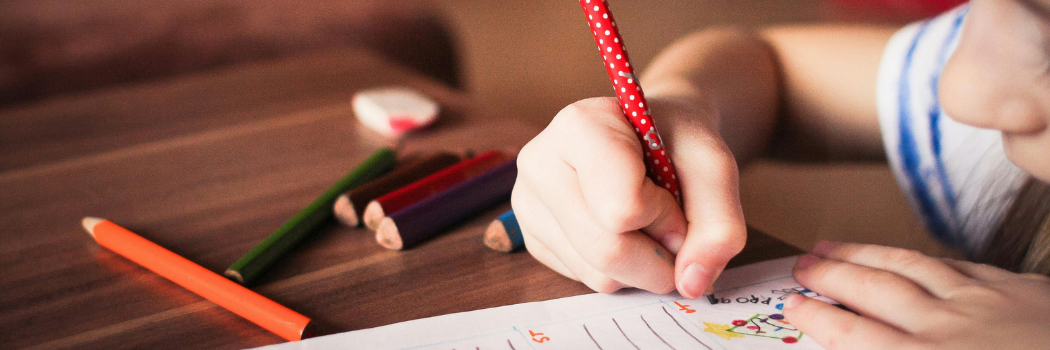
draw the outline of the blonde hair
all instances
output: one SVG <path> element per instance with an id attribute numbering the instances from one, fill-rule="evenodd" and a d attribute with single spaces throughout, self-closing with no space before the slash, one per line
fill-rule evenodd
<path id="1" fill-rule="evenodd" d="M 975 257 L 976 261 L 993 265 L 1015 272 L 1034 273 L 1050 275 L 1050 185 L 1034 178 L 1027 181 L 1021 189 L 1002 223 L 980 253 Z"/>

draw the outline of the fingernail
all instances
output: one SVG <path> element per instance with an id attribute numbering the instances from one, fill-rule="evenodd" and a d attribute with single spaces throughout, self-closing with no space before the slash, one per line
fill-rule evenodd
<path id="1" fill-rule="evenodd" d="M 809 254 L 805 254 L 797 259 L 796 264 L 796 268 L 801 269 L 805 269 L 811 266 L 820 260 L 820 258 L 816 256 Z"/>
<path id="2" fill-rule="evenodd" d="M 826 257 L 830 252 L 837 244 L 837 243 L 829 241 L 823 240 L 815 245 L 812 250 L 811 253 L 820 257 Z"/>
<path id="3" fill-rule="evenodd" d="M 790 309 L 796 307 L 804 301 L 806 297 L 799 294 L 789 294 L 785 300 L 783 306 L 786 309 Z"/>
<path id="4" fill-rule="evenodd" d="M 687 266 L 684 270 L 678 284 L 678 289 L 681 294 L 687 298 L 693 299 L 701 296 L 708 286 L 706 285 L 707 281 L 700 281 L 705 277 L 703 272 L 704 268 L 696 263 L 694 263 Z"/>

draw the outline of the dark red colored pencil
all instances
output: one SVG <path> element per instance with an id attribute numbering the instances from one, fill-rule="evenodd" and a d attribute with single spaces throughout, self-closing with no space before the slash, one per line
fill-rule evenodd
<path id="1" fill-rule="evenodd" d="M 405 164 L 395 167 L 393 171 L 339 196 L 333 206 L 333 211 L 337 219 L 347 226 L 356 227 L 361 223 L 364 210 L 367 204 L 378 197 L 391 192 L 459 162 L 461 158 L 455 154 L 444 152 L 422 157 L 418 159 L 409 161 Z"/>
<path id="2" fill-rule="evenodd" d="M 446 190 L 396 212 L 383 219 L 376 231 L 376 240 L 385 248 L 399 250 L 411 247 L 435 235 L 448 227 L 502 202 L 509 201 L 517 173 L 516 162 L 513 158 L 480 175 L 451 187 Z"/>
<path id="3" fill-rule="evenodd" d="M 393 213 L 438 193 L 485 171 L 502 162 L 506 161 L 508 157 L 502 153 L 494 150 L 490 150 L 433 174 L 411 184 L 382 196 L 369 203 L 363 215 L 366 226 L 373 230 L 377 229 L 380 222 L 388 213 Z"/>

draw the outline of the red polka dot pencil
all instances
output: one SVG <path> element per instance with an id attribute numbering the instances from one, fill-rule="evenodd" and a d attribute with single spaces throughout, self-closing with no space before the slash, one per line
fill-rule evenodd
<path id="1" fill-rule="evenodd" d="M 627 118 L 634 127 L 640 142 L 645 145 L 644 154 L 649 177 L 658 185 L 668 190 L 681 203 L 680 190 L 674 167 L 667 154 L 655 124 L 651 117 L 649 106 L 630 61 L 623 41 L 613 16 L 605 0 L 579 0 L 586 16 L 595 41 L 603 58 L 606 70 L 615 90 L 621 108 Z"/>
<path id="2" fill-rule="evenodd" d="M 625 116 L 633 126 L 639 140 L 644 146 L 644 156 L 648 176 L 658 185 L 668 190 L 681 205 L 682 201 L 679 184 L 674 167 L 667 153 L 650 112 L 650 108 L 630 61 L 625 45 L 606 0 L 580 0 L 581 7 L 586 16 L 596 44 L 603 59 L 605 68 L 614 88 L 620 106 Z M 716 300 L 711 293 L 704 293 L 709 302 L 714 305 Z"/>

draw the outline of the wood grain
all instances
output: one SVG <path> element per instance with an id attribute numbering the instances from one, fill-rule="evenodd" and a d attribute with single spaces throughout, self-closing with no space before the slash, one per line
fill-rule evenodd
<path id="1" fill-rule="evenodd" d="M 57 0 L 9 0 L 0 2 L 0 105 L 29 102 L 62 94 L 81 93 L 92 89 L 153 80 L 244 63 L 291 57 L 320 50 L 353 47 L 368 47 L 388 58 L 457 86 L 459 80 L 456 36 L 449 28 L 443 12 L 428 1 L 412 0 L 314 0 L 307 6 L 296 0 L 172 0 L 160 1 L 84 0 L 73 3 Z"/>
<path id="2" fill-rule="evenodd" d="M 310 110 L 329 109 L 344 113 L 348 125 L 352 120 L 349 102 L 354 91 L 384 85 L 405 85 L 436 93 L 433 97 L 456 113 L 462 112 L 467 99 L 409 70 L 384 61 L 380 56 L 361 49 L 346 49 L 319 53 L 275 62 L 241 65 L 220 71 L 144 85 L 110 89 L 90 94 L 56 98 L 0 111 L 0 170 L 9 170 L 86 155 L 91 155 L 180 136 L 205 134 L 238 126 L 256 126 L 257 121 L 275 117 L 285 117 Z M 442 123 L 454 122 L 447 113 Z"/>
<path id="3" fill-rule="evenodd" d="M 42 102 L 30 107 L 0 111 L 0 143 L 6 147 L 0 158 L 0 225 L 5 242 L 0 249 L 0 345 L 15 348 L 242 348 L 276 343 L 282 340 L 93 243 L 78 224 L 84 215 L 106 217 L 218 274 L 385 141 L 356 124 L 350 114 L 349 99 L 354 91 L 378 85 L 409 85 L 437 98 L 448 110 L 433 128 L 404 139 L 403 150 L 518 148 L 539 131 L 533 126 L 473 108 L 470 98 L 360 50 L 343 50 L 283 61 L 250 65 L 168 81 Z M 587 287 L 562 277 L 534 261 L 528 254 L 502 254 L 485 249 L 480 238 L 487 223 L 510 207 L 506 203 L 455 227 L 451 232 L 405 252 L 391 252 L 377 246 L 369 232 L 330 224 L 263 278 L 254 290 L 316 320 L 323 335 L 455 312 L 589 293 Z M 753 232 L 747 248 L 734 265 L 796 253 L 780 241 Z"/>

